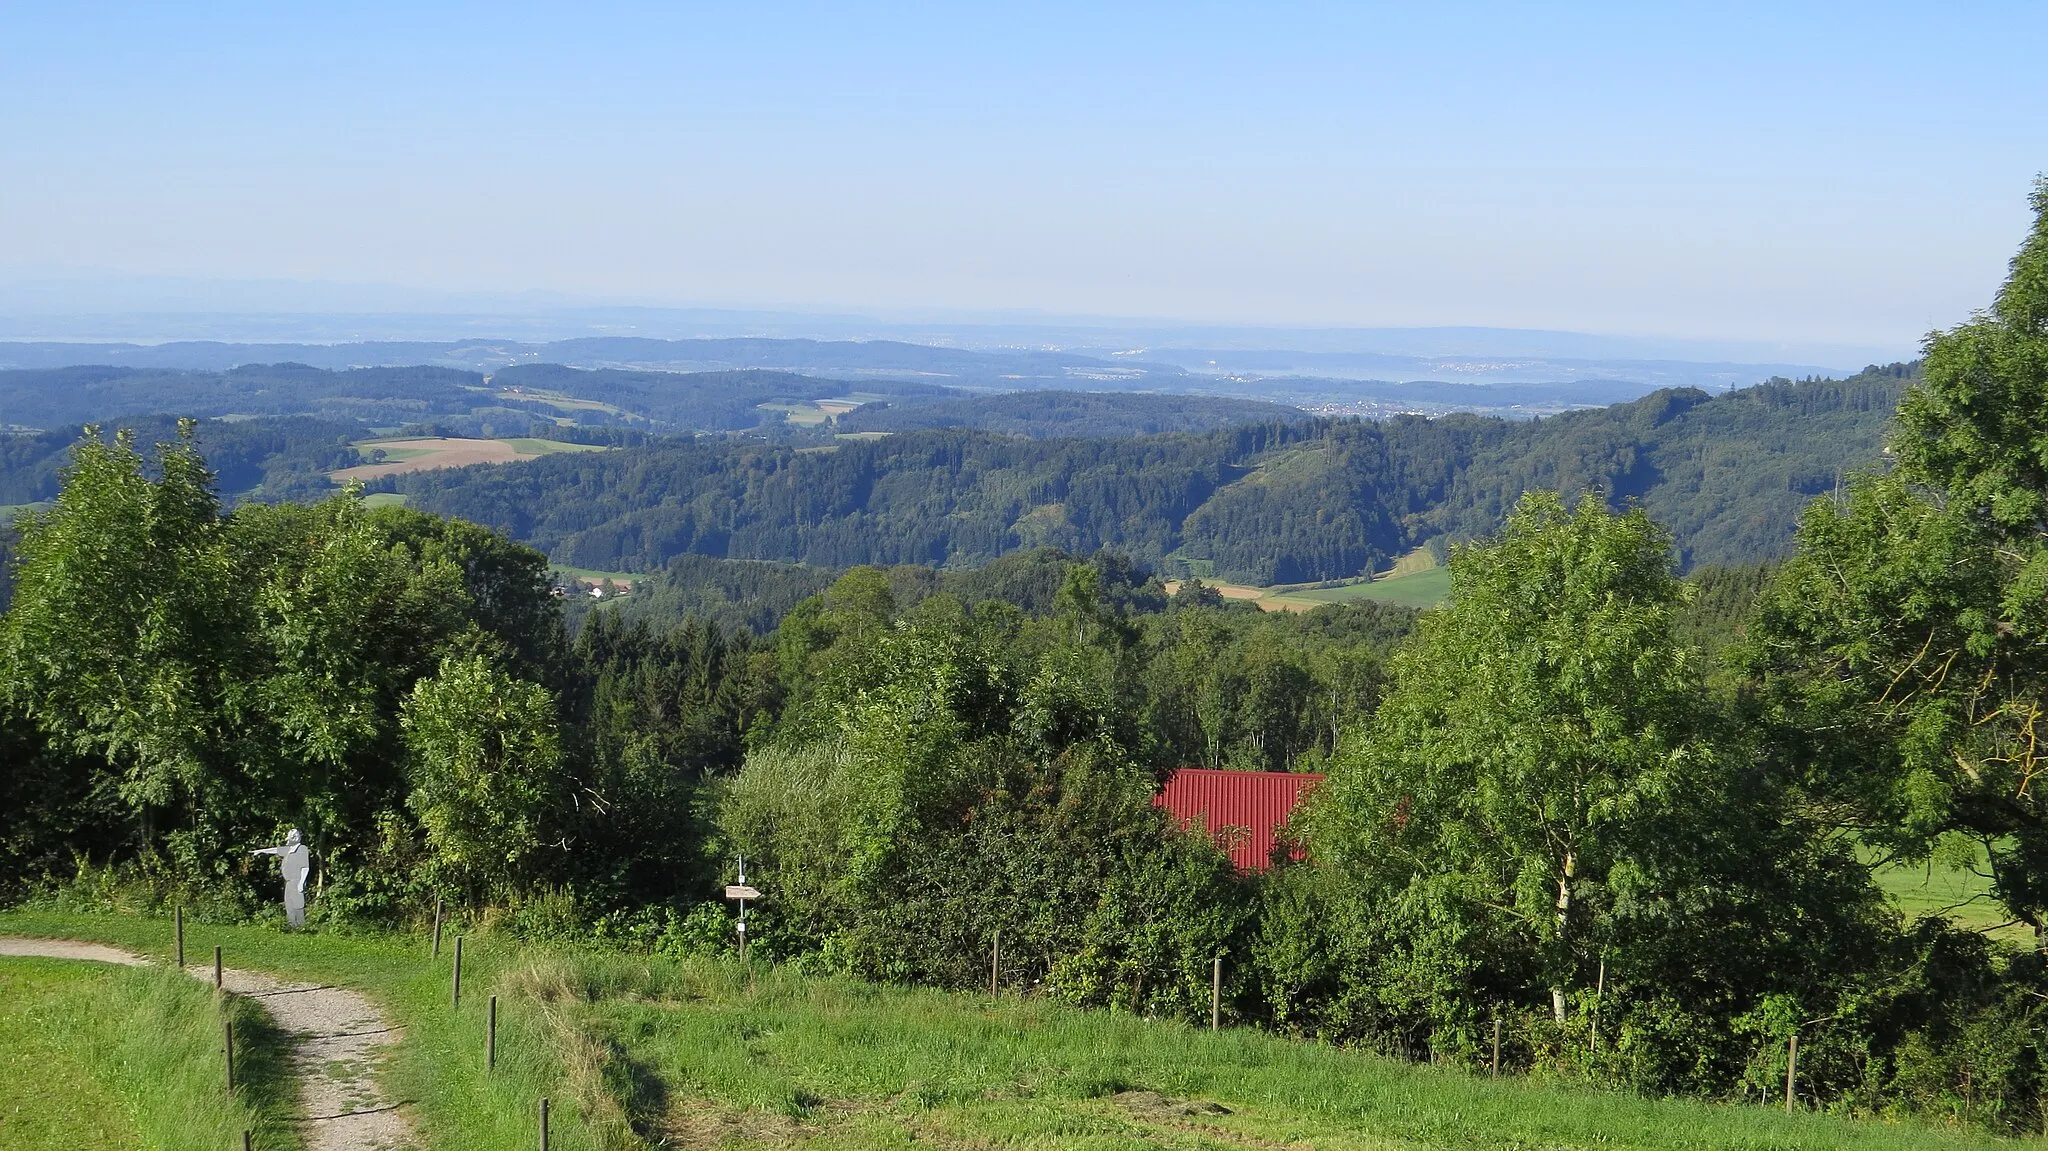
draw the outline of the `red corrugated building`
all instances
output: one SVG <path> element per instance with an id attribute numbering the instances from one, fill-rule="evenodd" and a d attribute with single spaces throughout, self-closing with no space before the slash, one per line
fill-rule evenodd
<path id="1" fill-rule="evenodd" d="M 1278 829 L 1284 826 L 1305 791 L 1324 777 L 1318 774 L 1181 768 L 1175 771 L 1153 801 L 1187 826 L 1201 825 L 1225 845 L 1234 864 L 1243 871 L 1259 871 L 1269 867 Z"/>

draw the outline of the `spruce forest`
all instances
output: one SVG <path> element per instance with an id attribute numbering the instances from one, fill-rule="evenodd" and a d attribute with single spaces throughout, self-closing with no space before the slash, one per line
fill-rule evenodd
<path id="1" fill-rule="evenodd" d="M 2048 1109 L 2048 787 L 2041 729 L 2048 678 L 2048 181 L 2032 229 L 1988 311 L 1928 339 L 1923 359 L 1842 381 L 1776 382 L 1718 397 L 1684 390 L 1552 419 L 1310 420 L 1252 410 L 1224 429 L 1169 423 L 1144 436 L 1037 439 L 908 415 L 884 438 L 821 444 L 617 438 L 617 449 L 410 475 L 313 499 L 335 432 L 299 415 L 311 465 L 279 469 L 273 499 L 225 499 L 224 472 L 261 486 L 267 447 L 211 455 L 194 420 L 67 441 L 63 466 L 29 459 L 47 504 L 20 517 L 0 657 L 0 899 L 33 907 L 186 909 L 214 923 L 265 915 L 277 874 L 247 852 L 299 827 L 313 853 L 314 931 L 416 928 L 440 902 L 518 938 L 602 949 L 715 956 L 735 946 L 720 888 L 746 859 L 754 954 L 788 971 L 950 989 L 984 987 L 1142 1018 L 1207 1022 L 1215 971 L 1225 1023 L 1415 1060 L 1717 1101 L 1771 1101 L 1795 1071 L 1802 1099 L 1840 1114 L 1926 1117 L 2038 1135 Z M 1322 774 L 1261 872 L 1153 806 L 1165 777 L 1183 767 Z M 1449 561 L 1450 599 L 1430 612 L 1361 601 L 1277 614 L 1227 599 L 1197 575 L 1259 584 L 1350 578 L 1431 546 Z M 1873 875 L 1896 864 L 1979 869 L 1992 925 L 1902 910 Z M 667 610 L 563 609 L 549 565 L 667 572 Z"/>

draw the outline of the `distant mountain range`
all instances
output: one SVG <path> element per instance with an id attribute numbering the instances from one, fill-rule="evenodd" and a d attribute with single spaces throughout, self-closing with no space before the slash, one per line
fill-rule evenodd
<path id="1" fill-rule="evenodd" d="M 245 365 L 293 363 L 328 369 L 425 365 L 488 373 L 520 365 L 558 364 L 575 367 L 681 372 L 763 369 L 852 381 L 885 380 L 939 384 L 982 392 L 1059 389 L 1207 394 L 1278 402 L 1326 414 L 1438 414 L 1459 410 L 1526 416 L 1627 401 L 1663 387 L 1697 387 L 1714 393 L 1776 377 L 1799 378 L 1831 374 L 1823 367 L 1792 363 L 1580 358 L 1510 353 L 1513 348 L 1583 350 L 1592 338 L 1530 332 L 1512 342 L 1496 331 L 1493 339 L 1468 338 L 1493 349 L 1482 355 L 1150 347 L 1105 351 L 1042 347 L 962 347 L 896 340 L 830 340 L 759 337 L 660 339 L 636 336 L 593 336 L 535 342 L 501 339 L 356 341 L 334 343 L 183 341 L 161 343 L 0 340 L 0 369 L 37 369 L 102 364 L 135 368 L 222 371 Z M 1404 345 L 1419 349 L 1456 339 L 1409 334 Z"/>

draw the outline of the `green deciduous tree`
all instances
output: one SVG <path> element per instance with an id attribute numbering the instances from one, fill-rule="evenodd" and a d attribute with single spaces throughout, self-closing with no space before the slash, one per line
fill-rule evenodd
<path id="1" fill-rule="evenodd" d="M 188 421 L 176 441 L 160 446 L 151 463 L 161 476 L 153 482 L 130 435 L 106 442 L 90 427 L 65 473 L 65 487 L 50 511 L 23 520 L 14 601 L 0 632 L 9 698 L 64 750 L 98 759 L 117 774 L 122 794 L 147 827 L 149 815 L 204 787 L 219 768 L 232 710 L 239 706 L 247 603 L 235 585 L 226 532 Z"/>
<path id="2" fill-rule="evenodd" d="M 1561 1020 L 1569 988 L 1592 981 L 1617 875 L 1644 850 L 1640 839 L 1656 812 L 1685 801 L 1688 764 L 1709 754 L 1695 740 L 1694 669 L 1669 632 L 1680 589 L 1670 570 L 1668 537 L 1638 510 L 1615 516 L 1591 498 L 1571 512 L 1550 492 L 1526 496 L 1495 543 L 1461 549 L 1452 557 L 1453 597 L 1447 608 L 1424 619 L 1417 641 L 1395 659 L 1394 686 L 1366 737 L 1338 761 L 1314 831 L 1317 855 L 1335 865 L 1368 873 L 1411 898 L 1467 902 L 1507 914 L 1536 956 Z"/>
<path id="3" fill-rule="evenodd" d="M 562 807 L 560 748 L 552 699 L 541 686 L 508 676 L 479 655 L 448 657 L 434 676 L 417 682 L 404 702 L 401 723 L 412 762 L 412 788 L 407 802 L 423 824 L 436 863 L 449 878 L 477 895 L 509 895 L 541 871 L 537 858 Z"/>
<path id="4" fill-rule="evenodd" d="M 1801 523 L 1798 551 L 1762 599 L 1750 663 L 1764 685 L 1791 761 L 1806 772 L 1810 794 L 1868 841 L 1922 859 L 1946 837 L 1963 836 L 1988 845 L 1998 895 L 2017 918 L 2041 930 L 2048 925 L 2048 782 L 2037 778 L 2047 769 L 2048 643 L 2048 179 L 2034 189 L 2035 223 L 1991 309 L 1927 341 L 1924 380 L 1907 391 L 1890 441 L 1895 468 L 1853 480 L 1845 496 L 1815 501 Z"/>

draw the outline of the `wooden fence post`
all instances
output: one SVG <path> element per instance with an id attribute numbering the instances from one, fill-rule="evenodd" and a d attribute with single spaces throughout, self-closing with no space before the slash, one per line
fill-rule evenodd
<path id="1" fill-rule="evenodd" d="M 174 911 L 175 923 L 175 960 L 176 966 L 181 972 L 185 965 L 185 940 L 184 917 L 181 904 Z"/>
<path id="2" fill-rule="evenodd" d="M 1212 969 L 1211 1026 L 1212 1033 L 1220 1029 L 1220 989 L 1223 957 L 1219 956 L 1213 960 Z"/>
<path id="3" fill-rule="evenodd" d="M 224 972 L 221 946 L 217 944 L 214 948 L 214 981 L 217 992 L 224 990 Z"/>
<path id="4" fill-rule="evenodd" d="M 444 899 L 437 897 L 435 909 L 433 928 L 432 955 L 437 960 L 441 952 L 444 911 Z"/>
<path id="5" fill-rule="evenodd" d="M 459 1007 L 460 1000 L 463 953 L 463 937 L 457 936 L 455 940 L 452 979 L 452 993 L 451 1006 Z"/>
<path id="6" fill-rule="evenodd" d="M 1491 1077 L 1497 1079 L 1499 1075 L 1502 1025 L 1497 1012 L 1492 1023 L 1492 1046 Z"/>
<path id="7" fill-rule="evenodd" d="M 1785 1110 L 1788 1115 L 1794 1112 L 1796 1097 L 1796 1066 L 1798 1050 L 1798 1035 L 1795 1031 L 1788 1040 L 1788 1061 L 1785 1091 Z"/>
<path id="8" fill-rule="evenodd" d="M 228 1094 L 232 1096 L 235 1089 L 234 1062 L 234 1034 L 232 1017 L 223 1020 L 225 1081 Z"/>
<path id="9" fill-rule="evenodd" d="M 498 1014 L 498 998 L 495 994 L 489 997 L 489 1004 L 487 1034 L 487 1070 L 493 1070 L 495 1066 L 496 1043 Z"/>
<path id="10" fill-rule="evenodd" d="M 539 1104 L 539 1145 L 540 1151 L 549 1151 L 549 1119 L 550 1105 L 547 1097 L 541 1097 Z"/>
<path id="11" fill-rule="evenodd" d="M 1605 961 L 1604 954 L 1600 961 L 1594 1006 L 1592 1013 L 1589 1046 L 1589 1052 L 1597 1054 L 1602 1001 L 1604 997 Z"/>
<path id="12" fill-rule="evenodd" d="M 1000 940 L 1001 932 L 999 928 L 994 931 L 991 949 L 990 984 L 990 995 L 994 998 L 999 992 L 1000 948 Z"/>

